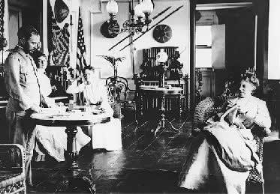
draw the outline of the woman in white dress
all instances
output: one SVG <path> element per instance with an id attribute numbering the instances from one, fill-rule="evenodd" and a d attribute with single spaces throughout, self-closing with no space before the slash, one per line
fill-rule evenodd
<path id="1" fill-rule="evenodd" d="M 270 132 L 271 121 L 269 113 L 265 102 L 251 95 L 260 83 L 253 72 L 246 72 L 242 77 L 239 90 L 239 96 L 229 100 L 222 117 L 226 120 L 215 121 L 208 121 L 209 123 L 196 138 L 194 138 L 193 142 L 180 176 L 179 186 L 192 190 L 208 193 L 245 193 L 246 183 L 250 170 L 255 169 L 261 173 L 262 164 L 257 154 L 257 145 L 252 133 L 265 135 Z"/>
<path id="2" fill-rule="evenodd" d="M 99 148 L 105 149 L 109 151 L 114 150 L 118 150 L 122 149 L 121 128 L 121 123 L 120 119 L 113 118 L 113 110 L 110 105 L 107 90 L 107 88 L 100 82 L 98 74 L 92 66 L 86 66 L 83 71 L 84 79 L 79 79 L 73 82 L 73 84 L 67 89 L 67 93 L 72 94 L 83 93 L 83 98 L 86 105 L 90 106 L 93 112 L 101 112 L 106 113 L 107 116 L 111 116 L 111 120 L 108 122 L 94 125 L 90 127 L 88 133 L 92 138 L 92 148 L 95 149 L 101 149 Z"/>
<path id="3" fill-rule="evenodd" d="M 34 157 L 35 161 L 44 161 L 46 158 L 46 154 L 53 158 L 58 162 L 65 161 L 64 153 L 67 148 L 67 135 L 64 127 L 49 127 L 38 125 L 36 127 L 36 135 L 35 152 Z M 47 57 L 43 53 L 37 52 L 33 57 L 37 67 L 37 74 L 40 85 L 41 93 L 47 96 L 52 92 L 52 88 L 49 79 L 45 73 L 45 71 L 47 64 Z M 76 137 L 76 145 L 78 151 L 84 146 L 90 142 L 90 137 L 83 133 L 83 132 L 79 127 Z M 50 104 L 55 104 L 53 99 L 47 98 L 46 102 Z"/>

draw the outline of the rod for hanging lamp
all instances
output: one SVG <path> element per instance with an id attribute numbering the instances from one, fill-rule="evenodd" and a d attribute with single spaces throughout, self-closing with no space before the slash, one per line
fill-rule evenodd
<path id="1" fill-rule="evenodd" d="M 162 22 L 172 15 L 176 12 L 180 10 L 183 6 L 182 4 L 181 6 L 180 6 L 169 14 L 162 19 L 158 22 L 152 26 L 139 36 L 136 38 L 131 41 L 133 42 L 131 42 L 122 48 L 120 51 L 124 50 L 124 49 L 133 43 L 144 35 L 160 23 Z"/>
<path id="2" fill-rule="evenodd" d="M 131 33 L 125 37 L 121 40 L 115 44 L 110 48 L 109 47 L 109 51 L 116 47 L 117 46 L 125 40 L 131 36 L 132 36 L 132 33 Z M 155 20 L 156 19 L 167 11 L 172 7 L 170 6 L 168 7 L 162 11 L 152 18 L 152 20 Z"/>

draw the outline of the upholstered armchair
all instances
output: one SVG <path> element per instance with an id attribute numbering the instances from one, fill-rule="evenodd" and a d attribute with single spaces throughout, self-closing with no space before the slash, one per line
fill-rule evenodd
<path id="1" fill-rule="evenodd" d="M 0 144 L 0 194 L 9 194 L 22 193 L 26 193 L 26 186 L 25 161 L 25 155 L 24 150 L 22 146 L 17 144 Z"/>

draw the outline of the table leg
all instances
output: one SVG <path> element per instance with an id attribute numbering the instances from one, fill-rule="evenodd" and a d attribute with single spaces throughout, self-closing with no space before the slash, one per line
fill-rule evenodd
<path id="1" fill-rule="evenodd" d="M 166 122 L 165 115 L 165 95 L 162 95 L 160 99 L 160 113 L 161 113 L 160 115 L 161 117 L 155 130 L 154 132 L 152 129 L 152 133 L 153 131 L 155 136 L 156 136 L 157 132 L 161 130 L 159 129 L 165 128 L 165 120 Z"/>
<path id="2" fill-rule="evenodd" d="M 179 119 L 183 118 L 182 117 L 182 111 L 183 113 L 182 105 L 183 95 L 179 95 Z"/>
<path id="3" fill-rule="evenodd" d="M 75 126 L 68 126 L 65 131 L 67 134 L 67 146 L 66 157 L 68 174 L 67 175 L 67 179 L 63 180 L 63 182 L 59 184 L 64 184 L 66 185 L 65 190 L 61 190 L 65 193 L 74 193 L 78 191 L 85 193 L 95 193 L 95 186 L 91 179 L 85 176 L 81 176 L 78 166 L 77 162 L 78 154 L 76 146 L 76 141 L 77 127 Z M 70 171 L 71 173 L 68 172 Z"/>
<path id="4" fill-rule="evenodd" d="M 165 95 L 162 95 L 161 106 L 161 118 L 160 122 L 161 124 L 161 128 L 165 128 Z"/>
<path id="5" fill-rule="evenodd" d="M 143 106 L 144 108 L 143 104 L 144 100 L 143 95 L 144 94 L 140 93 L 140 99 L 139 104 L 140 102 L 139 112 L 141 117 L 143 117 L 143 111 L 144 110 Z"/>
<path id="6" fill-rule="evenodd" d="M 138 122 L 143 116 L 143 97 L 142 92 L 140 92 L 138 91 L 136 95 L 136 116 Z"/>
<path id="7" fill-rule="evenodd" d="M 75 126 L 70 126 L 72 127 L 67 127 L 65 131 L 67 134 L 67 143 L 66 160 L 70 170 L 79 168 L 78 167 L 77 161 L 78 153 L 76 147 L 76 139 L 77 127 Z"/>

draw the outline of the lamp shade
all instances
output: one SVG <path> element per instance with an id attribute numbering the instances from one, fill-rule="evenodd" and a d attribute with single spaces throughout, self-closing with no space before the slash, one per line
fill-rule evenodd
<path id="1" fill-rule="evenodd" d="M 118 12 L 118 5 L 116 1 L 114 0 L 109 0 L 106 6 L 106 9 L 109 14 L 116 15 Z"/>
<path id="2" fill-rule="evenodd" d="M 137 4 L 134 9 L 135 15 L 138 17 L 145 17 L 145 16 L 142 10 L 142 4 Z"/>
<path id="3" fill-rule="evenodd" d="M 153 4 L 151 0 L 143 0 L 142 4 L 141 2 L 142 6 L 142 12 L 145 14 L 151 14 L 151 13 L 153 10 Z"/>
<path id="4" fill-rule="evenodd" d="M 168 60 L 168 56 L 166 52 L 165 53 L 164 49 L 159 50 L 161 51 L 156 55 L 156 61 L 159 63 L 164 63 Z"/>

